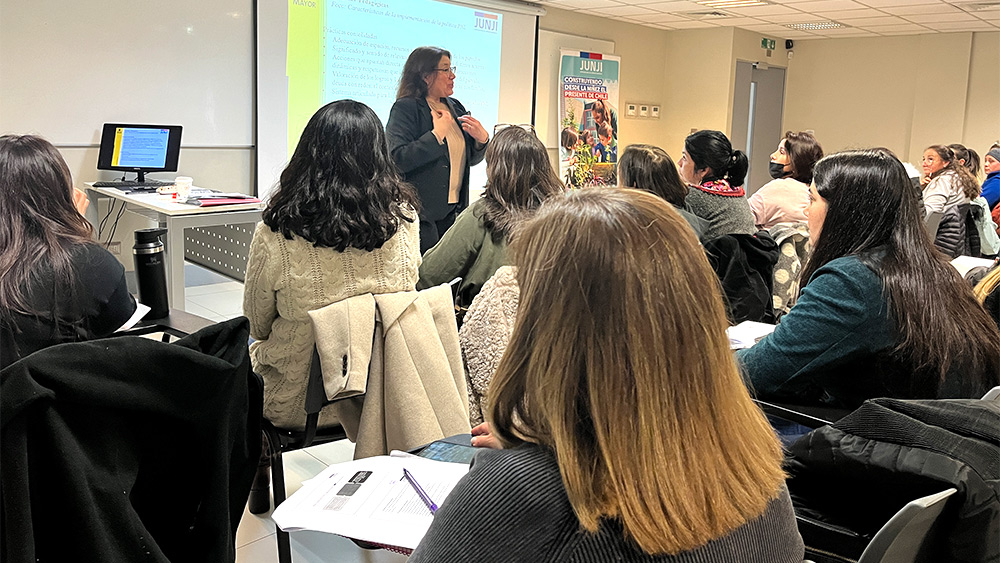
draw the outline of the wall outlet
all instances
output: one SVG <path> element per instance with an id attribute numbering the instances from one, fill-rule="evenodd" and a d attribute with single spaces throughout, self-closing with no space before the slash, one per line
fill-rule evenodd
<path id="1" fill-rule="evenodd" d="M 110 253 L 116 256 L 121 256 L 121 241 L 113 241 L 108 244 L 107 249 Z"/>
<path id="2" fill-rule="evenodd" d="M 653 119 L 659 119 L 660 115 L 660 106 L 656 105 L 654 105 L 650 107 L 650 117 Z"/>
<path id="3" fill-rule="evenodd" d="M 626 103 L 626 117 L 637 117 L 637 105 L 634 103 Z"/>
<path id="4" fill-rule="evenodd" d="M 639 108 L 639 116 L 644 118 L 649 116 L 649 106 L 645 105 L 640 105 Z"/>

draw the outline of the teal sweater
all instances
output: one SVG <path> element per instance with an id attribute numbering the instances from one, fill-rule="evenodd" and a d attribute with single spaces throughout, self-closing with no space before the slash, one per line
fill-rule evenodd
<path id="1" fill-rule="evenodd" d="M 739 351 L 737 356 L 756 396 L 761 399 L 785 401 L 800 404 L 824 403 L 853 409 L 868 398 L 900 395 L 890 380 L 901 371 L 892 364 L 890 353 L 896 342 L 880 277 L 854 255 L 831 261 L 816 271 L 802 291 L 798 301 L 773 332 L 751 348 Z M 933 398 L 933 392 L 924 398 Z"/>

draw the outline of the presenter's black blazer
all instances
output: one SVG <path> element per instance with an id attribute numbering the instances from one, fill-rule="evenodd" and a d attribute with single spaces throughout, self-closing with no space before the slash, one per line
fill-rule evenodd
<path id="1" fill-rule="evenodd" d="M 434 122 L 426 99 L 409 97 L 397 100 L 391 110 L 386 129 L 386 133 L 390 154 L 406 181 L 414 185 L 418 192 L 421 204 L 420 216 L 422 220 L 436 221 L 444 218 L 449 212 L 448 199 L 450 176 L 450 162 L 447 141 L 440 145 L 432 132 Z M 477 141 L 463 130 L 466 146 L 466 161 L 462 185 L 459 196 L 459 212 L 467 206 L 469 201 L 469 168 L 482 161 L 485 153 L 485 146 L 477 147 Z M 467 112 L 462 104 L 454 98 L 442 98 L 451 110 L 453 120 Z"/>

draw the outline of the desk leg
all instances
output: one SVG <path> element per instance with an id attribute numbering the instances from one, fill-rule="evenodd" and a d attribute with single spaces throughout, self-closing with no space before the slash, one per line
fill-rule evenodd
<path id="1" fill-rule="evenodd" d="M 165 222 L 167 242 L 166 248 L 167 256 L 167 269 L 169 304 L 171 308 L 186 311 L 184 264 L 184 230 L 183 226 L 175 224 L 171 217 L 167 216 Z"/>

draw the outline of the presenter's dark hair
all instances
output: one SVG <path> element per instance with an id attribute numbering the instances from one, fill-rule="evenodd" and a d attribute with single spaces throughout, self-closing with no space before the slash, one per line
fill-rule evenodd
<path id="1" fill-rule="evenodd" d="M 703 179 L 703 183 L 724 179 L 733 187 L 743 186 L 749 165 L 747 155 L 742 151 L 733 149 L 730 141 L 722 132 L 713 130 L 702 130 L 691 134 L 685 140 L 685 150 L 693 162 L 696 170 L 709 169 Z"/>
<path id="2" fill-rule="evenodd" d="M 380 120 L 368 106 L 352 100 L 339 100 L 323 106 L 310 119 L 288 164 L 281 174 L 279 183 L 263 214 L 263 222 L 275 232 L 280 232 L 290 240 L 294 234 L 320 247 L 327 247 L 342 252 L 349 247 L 367 251 L 379 248 L 397 232 L 401 221 L 414 221 L 417 198 L 412 187 L 403 181 L 389 158 L 385 135 Z"/>
<path id="3" fill-rule="evenodd" d="M 976 300 L 970 287 L 934 246 L 924 228 L 919 193 L 913 190 L 905 168 L 892 153 L 884 148 L 837 153 L 820 160 L 813 171 L 816 191 L 828 203 L 823 227 L 801 279 L 808 280 L 824 265 L 838 258 L 855 255 L 881 278 L 898 342 L 894 354 L 895 361 L 909 367 L 905 381 L 894 382 L 895 392 L 918 397 L 938 391 L 946 375 L 962 374 L 963 381 L 949 381 L 949 388 L 960 387 L 967 398 L 978 397 L 1000 382 L 1000 335 L 994 322 Z"/>
<path id="4" fill-rule="evenodd" d="M 619 186 L 638 189 L 655 194 L 678 208 L 683 208 L 688 189 L 680 177 L 675 164 L 667 153 L 660 147 L 644 144 L 634 144 L 626 147 L 619 157 L 617 174 Z"/>
<path id="5" fill-rule="evenodd" d="M 517 223 L 531 215 L 543 201 L 553 195 L 563 193 L 564 187 L 553 169 L 544 145 L 534 134 L 520 127 L 512 126 L 499 130 L 486 148 L 485 158 L 487 163 L 487 182 L 483 197 L 485 206 L 484 224 L 496 241 L 510 237 Z"/>
<path id="6" fill-rule="evenodd" d="M 422 98 L 427 97 L 428 87 L 425 80 L 430 73 L 435 71 L 442 57 L 446 56 L 451 58 L 451 53 L 445 49 L 429 46 L 415 48 L 407 58 L 399 81 L 396 100 L 409 97 Z"/>
<path id="7" fill-rule="evenodd" d="M 53 145 L 41 137 L 29 135 L 5 135 L 0 138 L 0 316 L 6 318 L 15 313 L 56 315 L 56 312 L 38 312 L 30 308 L 26 291 L 33 273 L 44 265 L 53 271 L 53 292 L 72 287 L 71 250 L 75 245 L 92 243 L 92 226 L 78 211 L 74 203 L 71 173 L 64 159 Z"/>
<path id="8" fill-rule="evenodd" d="M 789 177 L 806 184 L 811 184 L 813 177 L 813 169 L 816 163 L 824 156 L 823 149 L 812 133 L 807 131 L 799 132 L 787 131 L 783 138 L 785 142 L 785 150 L 788 155 L 791 169 Z"/>

